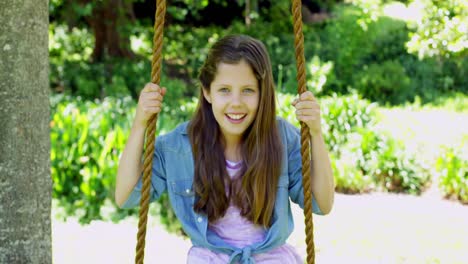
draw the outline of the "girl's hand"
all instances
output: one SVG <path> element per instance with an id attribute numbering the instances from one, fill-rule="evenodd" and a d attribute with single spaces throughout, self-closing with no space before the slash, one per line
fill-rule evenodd
<path id="1" fill-rule="evenodd" d="M 166 92 L 166 88 L 161 88 L 157 85 L 152 83 L 147 83 L 141 92 L 138 102 L 136 113 L 135 122 L 134 120 L 135 125 L 144 127 L 146 128 L 149 119 L 152 115 L 160 113 L 162 109 L 163 98 Z"/>
<path id="2" fill-rule="evenodd" d="M 320 106 L 318 102 L 314 96 L 311 91 L 307 91 L 302 93 L 299 98 L 294 100 L 292 104 L 296 109 L 296 118 L 300 121 L 304 122 L 309 128 L 311 136 L 321 135 L 322 131 L 321 126 L 321 121 Z"/>

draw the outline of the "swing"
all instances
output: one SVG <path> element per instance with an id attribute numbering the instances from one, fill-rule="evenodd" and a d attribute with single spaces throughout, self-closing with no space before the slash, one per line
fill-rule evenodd
<path id="1" fill-rule="evenodd" d="M 141 194 L 137 241 L 135 263 L 139 264 L 143 264 L 148 210 L 149 209 L 151 173 L 152 169 L 152 160 L 154 149 L 156 125 L 158 115 L 156 114 L 149 119 L 146 131 L 146 150 L 144 155 L 143 174 L 143 184 Z M 298 93 L 301 94 L 307 90 L 305 84 L 306 78 L 305 73 L 304 40 L 302 28 L 301 0 L 292 0 L 292 9 L 294 33 L 294 39 L 298 86 Z M 153 45 L 152 71 L 151 74 L 152 83 L 159 84 L 161 75 L 163 30 L 166 10 L 166 0 L 157 0 L 155 19 Z M 310 183 L 310 177 L 305 177 L 305 175 L 310 175 L 310 140 L 308 127 L 301 121 L 301 143 L 303 186 L 305 201 L 310 201 L 312 197 Z M 304 204 L 305 225 L 307 252 L 307 264 L 315 263 L 315 254 L 313 236 L 312 203 L 306 202 Z"/>

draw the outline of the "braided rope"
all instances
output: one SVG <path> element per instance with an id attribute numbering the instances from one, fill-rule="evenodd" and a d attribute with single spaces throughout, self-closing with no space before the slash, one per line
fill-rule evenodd
<path id="1" fill-rule="evenodd" d="M 143 169 L 143 184 L 141 194 L 137 240 L 135 263 L 140 264 L 144 263 L 145 240 L 146 234 L 147 218 L 149 207 L 150 186 L 154 147 L 156 126 L 158 116 L 155 113 L 148 121 L 146 132 L 146 140 Z M 163 35 L 164 21 L 166 9 L 166 0 L 157 0 L 157 5 L 155 18 L 153 46 L 152 70 L 151 75 L 152 83 L 159 84 L 161 76 L 162 56 L 162 47 Z"/>
<path id="2" fill-rule="evenodd" d="M 305 123 L 301 122 L 301 144 L 303 185 L 304 199 L 305 233 L 306 231 L 307 259 L 307 263 L 311 264 L 315 263 L 315 252 L 313 235 L 312 204 L 311 202 L 312 198 L 311 188 L 310 155 L 310 137 L 309 130 Z M 293 23 L 294 29 L 294 39 L 298 86 L 298 93 L 301 94 L 307 91 L 306 84 L 305 62 L 304 53 L 304 38 L 302 28 L 301 0 L 293 0 L 292 3 Z"/>

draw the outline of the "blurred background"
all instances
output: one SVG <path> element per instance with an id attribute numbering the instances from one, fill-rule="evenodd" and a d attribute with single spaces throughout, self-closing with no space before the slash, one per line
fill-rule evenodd
<path id="1" fill-rule="evenodd" d="M 337 195 L 333 211 L 328 216 L 314 217 L 317 263 L 468 263 L 468 206 L 468 2 L 461 0 L 418 0 L 398 1 L 376 0 L 302 0 L 303 27 L 308 87 L 321 102 L 324 134 L 333 164 Z M 115 177 L 119 159 L 129 133 L 139 92 L 150 79 L 155 0 L 49 0 L 50 21 L 49 34 L 51 109 L 51 151 L 53 188 L 53 255 L 55 263 L 133 263 L 136 241 L 137 209 L 119 210 L 114 201 Z M 163 111 L 159 117 L 157 133 L 166 133 L 180 123 L 189 119 L 196 105 L 198 92 L 196 78 L 210 45 L 224 35 L 234 33 L 248 34 L 263 41 L 270 54 L 277 91 L 278 115 L 297 125 L 291 104 L 297 93 L 296 73 L 289 1 L 257 0 L 169 0 L 164 31 L 162 85 L 168 88 Z M 159 263 L 183 263 L 191 243 L 184 236 L 165 196 L 152 205 L 147 246 L 147 261 Z M 289 242 L 305 253 L 303 213 L 293 205 L 296 228 Z"/>

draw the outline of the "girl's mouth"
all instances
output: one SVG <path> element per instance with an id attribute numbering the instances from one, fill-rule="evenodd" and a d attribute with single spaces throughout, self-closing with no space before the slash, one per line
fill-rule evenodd
<path id="1" fill-rule="evenodd" d="M 230 122 L 233 123 L 237 124 L 242 122 L 245 118 L 248 115 L 246 114 L 225 114 L 225 115 Z"/>

